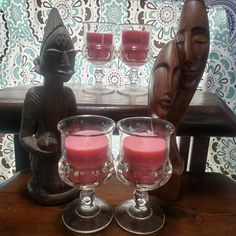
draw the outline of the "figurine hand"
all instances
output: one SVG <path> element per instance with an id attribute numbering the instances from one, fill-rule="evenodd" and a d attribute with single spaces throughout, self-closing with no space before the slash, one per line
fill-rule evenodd
<path id="1" fill-rule="evenodd" d="M 58 142 L 55 135 L 53 133 L 49 132 L 46 132 L 44 133 L 38 138 L 37 143 L 38 146 L 41 150 L 49 152 L 55 152 L 57 151 L 59 147 Z"/>

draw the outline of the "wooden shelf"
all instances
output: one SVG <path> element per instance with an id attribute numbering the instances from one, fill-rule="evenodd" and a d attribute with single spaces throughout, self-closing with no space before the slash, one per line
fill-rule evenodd
<path id="1" fill-rule="evenodd" d="M 178 129 L 178 135 L 183 136 L 226 136 L 230 137 L 236 135 L 236 116 L 221 99 L 214 94 L 208 92 L 196 91 L 196 92 L 184 117 Z M 107 116 L 116 121 L 126 117 L 135 116 L 148 116 L 148 100 L 147 96 L 139 96 L 135 97 L 122 95 L 116 92 L 105 95 L 96 95 L 85 93 L 81 87 L 70 85 L 74 92 L 77 100 L 78 114 L 95 114 Z M 17 87 L 15 88 L 8 88 L 0 90 L 0 132 L 5 133 L 18 133 L 20 125 L 22 104 L 23 104 L 25 94 L 29 87 Z"/>

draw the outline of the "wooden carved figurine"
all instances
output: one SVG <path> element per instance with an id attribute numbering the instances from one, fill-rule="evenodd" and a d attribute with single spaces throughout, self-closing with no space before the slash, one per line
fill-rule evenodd
<path id="1" fill-rule="evenodd" d="M 76 53 L 71 39 L 62 21 L 57 9 L 53 8 L 50 12 L 45 29 L 39 57 L 35 61 L 35 71 L 44 77 L 44 81 L 42 86 L 33 87 L 28 90 L 25 98 L 23 107 L 20 131 L 20 140 L 22 145 L 29 153 L 32 172 L 32 177 L 28 183 L 28 191 L 31 197 L 42 204 L 51 205 L 58 204 L 72 199 L 77 196 L 77 191 L 66 185 L 60 178 L 58 172 L 58 161 L 61 153 L 60 146 L 60 134 L 57 128 L 57 122 L 66 117 L 77 114 L 77 110 L 75 97 L 73 91 L 62 84 L 70 80 L 74 72 L 75 57 Z"/>
<path id="2" fill-rule="evenodd" d="M 150 81 L 149 94 L 149 104 L 151 114 L 170 121 L 177 128 L 190 103 L 193 96 L 197 88 L 203 74 L 208 56 L 209 50 L 209 27 L 206 7 L 203 0 L 186 0 L 181 13 L 179 26 L 176 38 L 164 46 L 157 58 L 153 68 L 152 77 Z M 173 173 L 180 174 L 183 172 L 183 161 L 179 154 L 176 141 L 176 133 L 174 133 L 171 138 L 170 157 L 173 167 Z"/>
<path id="3" fill-rule="evenodd" d="M 182 77 L 180 63 L 178 55 L 176 40 L 172 40 L 167 43 L 161 50 L 156 59 L 155 63 L 153 67 L 152 77 L 149 84 L 149 110 L 153 116 L 157 116 L 162 119 L 168 120 L 168 116 L 171 112 L 171 110 L 176 101 L 181 79 Z M 173 169 L 173 173 L 181 174 L 183 171 L 183 161 L 179 154 L 176 141 L 176 132 L 171 136 L 170 145 L 171 145 L 170 152 L 170 159 L 172 163 Z"/>
<path id="4" fill-rule="evenodd" d="M 178 125 L 187 109 L 190 102 L 196 90 L 204 72 L 208 56 L 209 50 L 210 39 L 209 32 L 209 26 L 207 12 L 204 0 L 186 0 L 181 13 L 179 25 L 176 38 L 179 60 L 181 65 L 181 69 L 182 77 L 180 81 L 180 85 L 176 99 L 167 118 L 170 121 L 176 126 Z"/>

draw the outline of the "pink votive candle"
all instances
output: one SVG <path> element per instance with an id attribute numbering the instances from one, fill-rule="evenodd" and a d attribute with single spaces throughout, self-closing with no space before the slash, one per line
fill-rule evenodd
<path id="1" fill-rule="evenodd" d="M 113 35 L 114 34 L 108 33 L 99 33 L 89 32 L 88 31 L 86 40 L 87 40 L 88 60 L 92 61 L 93 62 L 101 61 L 105 62 L 111 60 L 112 55 Z"/>
<path id="2" fill-rule="evenodd" d="M 80 172 L 78 176 L 70 176 L 72 182 L 83 184 L 89 184 L 93 183 L 97 181 L 101 181 L 105 178 L 104 174 L 100 171 L 103 167 L 105 163 L 109 160 L 108 151 L 108 140 L 107 136 L 103 135 L 99 135 L 100 132 L 93 130 L 87 130 L 83 131 L 80 131 L 72 135 L 66 137 L 65 142 L 65 146 L 67 162 L 75 169 Z M 98 136 L 92 136 L 96 134 Z"/>
<path id="3" fill-rule="evenodd" d="M 122 37 L 121 56 L 124 63 L 130 66 L 136 66 L 134 65 L 140 66 L 146 63 L 147 57 L 148 57 L 149 43 L 149 32 L 147 31 L 128 30 L 122 32 Z"/>
<path id="4" fill-rule="evenodd" d="M 165 163 L 167 148 L 166 142 L 163 138 L 159 138 L 155 137 L 152 138 L 150 134 L 146 135 L 150 137 L 138 136 L 129 136 L 124 139 L 123 144 L 123 161 L 128 165 L 130 170 L 133 170 L 125 173 L 125 177 L 132 183 L 146 184 L 152 184 L 156 177 L 152 174 Z"/>
<path id="5" fill-rule="evenodd" d="M 148 48 L 149 46 L 149 37 L 150 33 L 148 31 L 130 30 L 124 30 L 122 33 L 122 44 L 123 46 L 132 45 L 136 46 L 138 45 L 143 48 Z"/>

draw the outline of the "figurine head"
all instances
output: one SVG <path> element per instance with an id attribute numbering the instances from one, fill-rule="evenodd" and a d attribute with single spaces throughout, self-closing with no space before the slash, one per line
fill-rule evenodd
<path id="1" fill-rule="evenodd" d="M 196 89 L 204 71 L 208 55 L 209 49 L 209 40 L 210 42 L 209 33 L 209 26 L 206 7 L 204 1 L 205 0 L 186 0 L 181 13 L 179 26 L 176 39 L 178 47 L 178 51 L 180 59 L 183 78 L 181 81 L 181 88 L 188 90 L 195 90 Z"/>
<path id="2" fill-rule="evenodd" d="M 169 113 L 175 99 L 179 85 L 179 82 L 181 78 L 180 73 L 180 65 L 176 45 L 176 41 L 172 40 L 165 45 L 160 52 L 157 57 L 153 68 L 152 77 L 149 84 L 149 106 L 152 114 L 154 114 L 163 119 L 166 119 L 168 113 Z"/>
<path id="3" fill-rule="evenodd" d="M 46 26 L 40 52 L 40 57 L 35 60 L 35 71 L 45 77 L 45 79 L 51 79 L 63 82 L 67 82 L 72 76 L 74 72 L 74 68 L 76 52 L 73 43 L 65 26 L 64 25 L 57 9 L 53 8 L 50 12 Z"/>

